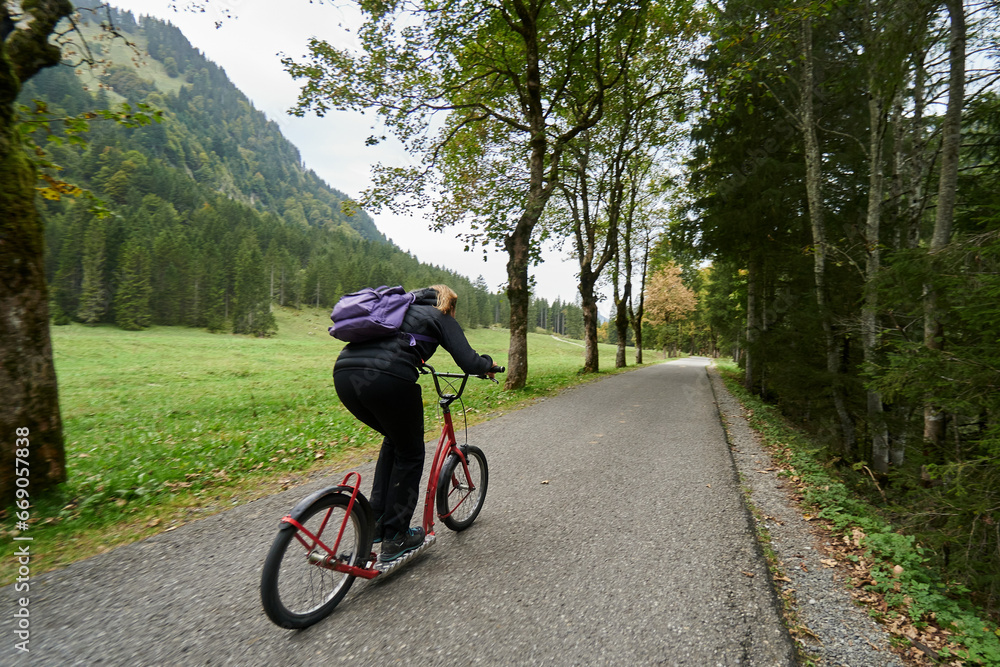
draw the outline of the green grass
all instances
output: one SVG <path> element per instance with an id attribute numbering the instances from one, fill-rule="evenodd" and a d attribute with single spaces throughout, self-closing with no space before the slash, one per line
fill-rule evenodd
<path id="1" fill-rule="evenodd" d="M 77 325 L 53 327 L 53 342 L 63 417 L 69 480 L 54 497 L 34 500 L 32 532 L 36 574 L 291 485 L 308 471 L 326 467 L 346 468 L 376 455 L 381 436 L 362 426 L 341 406 L 333 388 L 331 369 L 342 344 L 327 334 L 328 311 L 283 309 L 276 312 L 280 332 L 272 338 L 261 339 L 176 327 L 155 327 L 141 332 Z M 471 424 L 595 377 L 580 374 L 583 348 L 539 334 L 529 334 L 529 387 L 511 393 L 490 382 L 470 380 L 465 396 Z M 473 347 L 505 365 L 509 332 L 480 329 L 466 332 Z M 441 428 L 431 379 L 423 378 L 426 426 L 429 438 Z M 430 362 L 439 370 L 458 370 L 446 351 L 440 350 Z M 614 346 L 600 345 L 602 365 L 613 366 Z M 3 583 L 14 580 L 14 567 L 5 561 L 0 567 Z M 14 534 L 12 519 L 6 519 L 3 529 Z"/>

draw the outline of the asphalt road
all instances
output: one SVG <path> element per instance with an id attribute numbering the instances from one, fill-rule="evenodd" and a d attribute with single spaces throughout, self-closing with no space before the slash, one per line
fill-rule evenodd
<path id="1" fill-rule="evenodd" d="M 588 384 L 471 429 L 469 439 L 487 452 L 491 483 L 483 512 L 469 530 L 457 535 L 438 523 L 438 541 L 424 554 L 384 581 L 358 582 L 330 617 L 305 631 L 287 631 L 272 625 L 261 611 L 258 590 L 260 568 L 281 516 L 308 492 L 342 477 L 293 489 L 33 579 L 30 603 L 30 654 L 15 652 L 14 611 L 18 594 L 7 586 L 0 597 L 0 663 L 7 665 L 192 665 L 413 664 L 792 665 L 792 644 L 780 622 L 764 564 L 751 529 L 704 366 L 707 360 L 694 359 L 646 368 Z M 372 464 L 358 469 L 370 481 Z"/>

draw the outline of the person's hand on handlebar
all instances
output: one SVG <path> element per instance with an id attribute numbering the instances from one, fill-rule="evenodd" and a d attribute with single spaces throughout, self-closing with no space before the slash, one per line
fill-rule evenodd
<path id="1" fill-rule="evenodd" d="M 495 364 L 483 377 L 492 380 L 496 382 L 495 375 L 497 373 L 501 373 L 505 372 L 506 368 Z"/>

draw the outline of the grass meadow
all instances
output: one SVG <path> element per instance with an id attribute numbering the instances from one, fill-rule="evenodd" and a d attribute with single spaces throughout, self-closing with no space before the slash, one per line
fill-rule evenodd
<path id="1" fill-rule="evenodd" d="M 38 500 L 32 509 L 33 563 L 40 573 L 288 487 L 320 469 L 345 469 L 376 456 L 381 437 L 355 420 L 340 404 L 333 389 L 332 366 L 343 344 L 327 335 L 328 311 L 283 309 L 276 311 L 280 331 L 273 338 L 261 339 L 180 327 L 155 327 L 139 332 L 79 325 L 53 327 L 53 342 L 62 411 L 69 479 L 55 496 Z M 583 346 L 541 334 L 529 334 L 529 387 L 511 393 L 490 382 L 470 380 L 465 396 L 470 425 L 596 376 L 579 374 Z M 475 329 L 467 332 L 472 347 L 506 365 L 508 330 Z M 431 379 L 423 378 L 427 437 L 433 439 L 441 426 Z M 614 346 L 601 344 L 602 375 L 613 371 Z M 430 362 L 439 370 L 458 370 L 446 351 L 440 350 Z M 0 584 L 14 581 L 12 563 L 0 564 Z M 9 517 L 2 527 L 14 534 Z"/>

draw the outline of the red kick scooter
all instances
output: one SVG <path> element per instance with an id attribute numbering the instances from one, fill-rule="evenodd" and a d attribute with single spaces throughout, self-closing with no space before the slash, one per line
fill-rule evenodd
<path id="1" fill-rule="evenodd" d="M 434 531 L 434 510 L 446 526 L 455 531 L 467 529 L 477 517 L 483 505 L 488 485 L 488 468 L 485 454 L 477 447 L 457 444 L 450 408 L 453 402 L 460 399 L 469 378 L 469 374 L 439 373 L 425 363 L 420 373 L 432 375 L 444 417 L 444 425 L 435 453 L 428 481 L 423 513 L 424 543 L 416 549 L 390 562 L 380 563 L 372 549 L 375 518 L 368 500 L 359 490 L 361 478 L 358 472 L 347 473 L 340 485 L 324 488 L 303 499 L 281 521 L 278 533 L 265 560 L 261 580 L 261 600 L 267 616 L 279 626 L 292 629 L 305 628 L 328 616 L 347 593 L 356 577 L 371 579 L 394 571 L 428 548 L 436 539 Z M 448 382 L 450 393 L 442 391 L 441 378 L 462 380 L 457 390 Z"/>

